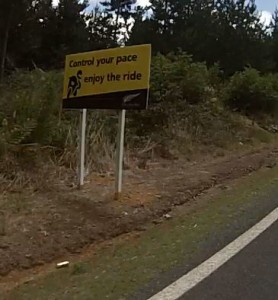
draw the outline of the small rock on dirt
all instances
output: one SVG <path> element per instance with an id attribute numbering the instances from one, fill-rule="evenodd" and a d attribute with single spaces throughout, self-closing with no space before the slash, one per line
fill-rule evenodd
<path id="1" fill-rule="evenodd" d="M 272 169 L 272 168 L 276 167 L 277 163 L 275 162 L 273 162 L 271 163 L 267 165 L 266 164 L 266 168 Z"/>
<path id="2" fill-rule="evenodd" d="M 28 284 L 34 281 L 34 277 L 32 277 L 24 281 L 24 284 Z"/>
<path id="3" fill-rule="evenodd" d="M 158 220 L 153 220 L 153 224 L 157 224 L 155 225 L 160 224 L 163 222 L 161 219 L 156 219 Z"/>
<path id="4" fill-rule="evenodd" d="M 164 217 L 164 218 L 168 220 L 172 218 L 173 217 L 169 214 L 165 214 Z"/>
<path id="5" fill-rule="evenodd" d="M 219 185 L 220 189 L 224 190 L 228 190 L 230 188 L 228 186 L 224 185 L 220 185 L 220 187 Z"/>

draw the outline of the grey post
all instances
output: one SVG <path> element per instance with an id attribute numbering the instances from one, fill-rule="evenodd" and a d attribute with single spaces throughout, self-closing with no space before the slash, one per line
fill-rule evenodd
<path id="1" fill-rule="evenodd" d="M 80 115 L 80 130 L 79 149 L 79 153 L 80 157 L 79 164 L 79 188 L 81 188 L 84 184 L 84 179 L 85 159 L 85 152 L 86 132 L 86 125 L 87 109 L 82 109 Z"/>
<path id="2" fill-rule="evenodd" d="M 124 144 L 125 122 L 126 110 L 122 110 L 119 112 L 118 131 L 117 143 L 116 162 L 116 184 L 115 195 L 116 199 L 120 198 L 120 197 L 122 190 L 122 186 L 123 168 L 123 164 Z"/>

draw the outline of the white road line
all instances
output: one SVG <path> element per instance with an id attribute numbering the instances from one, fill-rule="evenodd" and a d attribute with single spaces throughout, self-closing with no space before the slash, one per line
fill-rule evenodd
<path id="1" fill-rule="evenodd" d="M 273 211 L 258 223 L 240 236 L 235 240 L 197 267 L 170 285 L 157 294 L 150 298 L 149 300 L 176 300 L 209 276 L 254 240 L 262 233 L 278 220 L 278 208 Z"/>

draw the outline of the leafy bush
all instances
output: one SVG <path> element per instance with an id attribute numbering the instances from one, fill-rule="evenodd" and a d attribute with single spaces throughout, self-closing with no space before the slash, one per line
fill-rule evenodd
<path id="1" fill-rule="evenodd" d="M 153 102 L 170 101 L 171 102 L 179 100 L 179 99 L 191 104 L 197 104 L 205 101 L 209 96 L 208 90 L 209 82 L 209 73 L 205 64 L 201 63 L 193 63 L 191 57 L 183 53 L 177 54 L 179 55 L 170 54 L 166 56 L 159 55 L 153 59 L 152 70 L 152 81 L 151 85 L 152 91 L 151 98 Z"/>
<path id="2" fill-rule="evenodd" d="M 136 113 L 130 113 L 128 116 L 128 127 L 130 130 L 129 138 L 144 137 L 160 140 L 167 138 L 165 134 L 173 115 L 175 115 L 180 111 L 185 111 L 189 105 L 197 105 L 204 103 L 214 95 L 214 90 L 213 86 L 210 82 L 216 78 L 217 69 L 210 73 L 204 63 L 193 63 L 191 57 L 183 53 L 179 53 L 178 55 L 170 54 L 166 56 L 160 55 L 154 57 L 152 63 L 151 78 L 150 106 L 148 111 Z"/>
<path id="3" fill-rule="evenodd" d="M 224 97 L 225 101 L 229 107 L 233 109 L 244 113 L 248 115 L 257 115 L 266 113 L 270 114 L 274 112 L 277 108 L 278 100 L 278 89 L 277 76 L 271 75 L 265 76 L 261 76 L 257 70 L 253 69 L 246 69 L 245 71 L 240 73 L 236 73 L 231 79 L 226 88 L 224 92 Z"/>
<path id="4" fill-rule="evenodd" d="M 1 99 L 0 106 L 0 117 L 2 136 L 7 144 L 38 143 L 47 145 L 53 143 L 53 138 L 57 131 L 59 116 L 59 97 L 61 97 L 61 74 L 55 73 L 45 73 L 39 70 L 32 72 L 15 72 L 9 79 L 8 83 L 0 89 L 0 95 Z"/>
<path id="5" fill-rule="evenodd" d="M 228 83 L 224 85 L 219 68 L 215 66 L 209 69 L 202 63 L 193 63 L 190 56 L 183 53 L 166 55 L 159 55 L 153 58 L 151 73 L 150 107 L 146 112 L 127 112 L 126 141 L 130 149 L 136 149 L 153 143 L 162 146 L 177 148 L 182 151 L 195 150 L 203 147 L 228 147 L 236 141 L 245 141 L 249 138 L 245 130 L 246 126 L 239 119 L 237 114 L 233 114 L 224 107 L 218 96 L 223 94 L 225 101 L 231 108 L 247 114 L 268 113 L 272 114 L 277 103 L 278 87 L 278 75 L 261 76 L 256 70 L 250 69 L 234 75 Z M 19 156 L 19 147 L 35 144 L 47 148 L 54 149 L 55 162 L 71 167 L 76 167 L 79 130 L 79 111 L 62 112 L 61 105 L 63 76 L 61 72 L 44 72 L 38 69 L 31 72 L 18 71 L 13 74 L 6 83 L 0 87 L 0 155 L 7 153 L 14 153 Z M 87 163 L 91 168 L 99 170 L 107 167 L 112 161 L 114 155 L 117 125 L 117 117 L 114 111 L 98 111 L 94 110 L 88 112 L 87 127 Z"/>
<path id="6" fill-rule="evenodd" d="M 19 71 L 14 73 L 5 84 L 0 87 L 0 156 L 10 151 L 14 150 L 18 153 L 19 146 L 34 144 L 41 146 L 50 146 L 55 149 L 55 153 L 59 153 L 64 157 L 63 162 L 70 166 L 76 163 L 77 148 L 79 132 L 79 111 L 66 111 L 62 112 L 61 108 L 62 100 L 62 88 L 63 74 L 60 72 L 44 72 L 38 69 L 31 72 L 25 72 Z M 112 139 L 115 139 L 116 121 L 104 112 L 91 111 L 88 116 L 87 129 L 88 140 L 87 145 L 88 151 L 93 152 L 96 156 L 90 156 L 89 160 L 96 163 L 98 157 L 106 155 L 107 151 L 113 151 Z"/>

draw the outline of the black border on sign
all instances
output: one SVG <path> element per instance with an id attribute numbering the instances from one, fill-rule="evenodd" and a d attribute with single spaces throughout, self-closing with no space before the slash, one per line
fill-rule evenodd
<path id="1" fill-rule="evenodd" d="M 117 92 L 110 93 L 88 96 L 78 97 L 63 99 L 63 109 L 114 109 L 137 110 L 143 110 L 147 109 L 148 103 L 149 93 L 149 89 L 140 89 L 136 90 Z M 124 100 L 125 96 L 130 96 L 135 95 L 135 98 L 128 99 Z"/>

